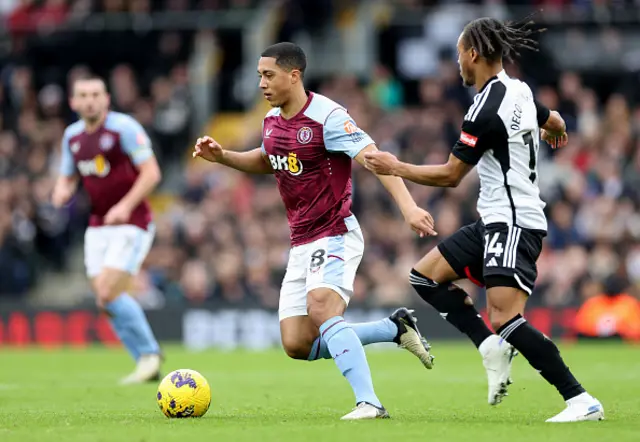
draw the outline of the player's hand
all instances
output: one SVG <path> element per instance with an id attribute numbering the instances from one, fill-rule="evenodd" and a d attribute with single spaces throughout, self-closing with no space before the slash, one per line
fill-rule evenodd
<path id="1" fill-rule="evenodd" d="M 200 157 L 208 161 L 213 162 L 220 162 L 223 156 L 223 150 L 220 144 L 218 143 L 212 138 L 208 136 L 203 137 L 198 139 L 195 145 L 192 155 L 193 158 Z"/>
<path id="2" fill-rule="evenodd" d="M 130 219 L 132 210 L 127 205 L 122 203 L 118 203 L 111 208 L 107 213 L 104 218 L 104 225 L 118 225 L 127 223 Z"/>
<path id="3" fill-rule="evenodd" d="M 388 152 L 378 151 L 373 151 L 371 152 L 366 152 L 364 156 L 365 162 L 365 167 L 372 172 L 378 175 L 394 175 L 394 171 L 400 163 L 396 156 Z"/>
<path id="4" fill-rule="evenodd" d="M 430 213 L 416 206 L 405 214 L 405 220 L 411 227 L 421 238 L 427 236 L 437 236 L 437 232 L 435 230 L 435 223 Z"/>
<path id="5" fill-rule="evenodd" d="M 72 189 L 66 186 L 56 185 L 54 188 L 52 196 L 52 202 L 53 206 L 57 208 L 61 208 L 69 202 L 75 193 L 75 189 Z"/>
<path id="6" fill-rule="evenodd" d="M 559 134 L 552 133 L 542 128 L 541 133 L 541 139 L 550 145 L 554 149 L 565 147 L 568 143 L 568 136 L 566 132 Z"/>

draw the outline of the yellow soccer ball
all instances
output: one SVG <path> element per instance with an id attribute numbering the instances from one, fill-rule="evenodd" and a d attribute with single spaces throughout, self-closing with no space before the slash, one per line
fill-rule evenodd
<path id="1" fill-rule="evenodd" d="M 206 379 L 201 374 L 194 370 L 186 369 L 179 369 L 170 373 L 163 379 L 159 385 L 157 393 L 157 402 L 162 412 L 169 418 L 202 417 L 207 411 L 211 402 L 211 392 L 210 387 Z"/>

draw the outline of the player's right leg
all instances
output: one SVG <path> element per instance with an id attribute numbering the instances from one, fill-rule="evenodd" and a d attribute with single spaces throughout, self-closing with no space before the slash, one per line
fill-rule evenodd
<path id="1" fill-rule="evenodd" d="M 280 325 L 282 342 L 286 353 L 291 357 L 297 359 L 307 359 L 309 354 L 314 352 L 313 344 L 319 337 L 326 342 L 325 347 L 329 359 L 333 357 L 338 367 L 351 385 L 355 395 L 357 404 L 357 410 L 362 416 L 358 419 L 388 417 L 388 413 L 382 406 L 374 391 L 369 368 L 362 344 L 353 330 L 342 318 L 346 303 L 337 293 L 325 288 L 320 288 L 309 294 L 309 308 L 304 280 L 297 285 L 285 276 L 280 303 Z M 293 302 L 301 297 L 303 304 Z M 290 267 L 286 273 L 292 276 Z"/>
<path id="2" fill-rule="evenodd" d="M 488 379 L 488 402 L 492 405 L 498 404 L 507 393 L 507 386 L 510 382 L 511 362 L 515 354 L 512 347 L 489 329 L 474 306 L 471 299 L 464 290 L 451 282 L 467 277 L 476 284 L 482 285 L 483 248 L 482 237 L 479 233 L 477 223 L 462 228 L 441 243 L 416 264 L 410 275 L 410 281 L 420 297 L 439 311 L 441 316 L 460 331 L 468 336 L 478 349 L 482 356 Z"/>
<path id="3" fill-rule="evenodd" d="M 137 364 L 136 369 L 132 374 L 123 379 L 122 383 L 137 383 L 158 379 L 161 360 L 160 349 L 141 307 L 126 291 L 130 284 L 132 275 L 137 273 L 151 246 L 154 234 L 133 226 L 90 227 L 85 236 L 85 262 L 96 298 L 97 305 L 108 314 L 113 328 Z"/>

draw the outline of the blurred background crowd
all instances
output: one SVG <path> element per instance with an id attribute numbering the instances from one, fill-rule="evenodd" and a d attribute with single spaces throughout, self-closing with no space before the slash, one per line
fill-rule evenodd
<path id="1" fill-rule="evenodd" d="M 289 229 L 273 177 L 254 177 L 189 160 L 189 150 L 195 137 L 205 132 L 220 138 L 226 148 L 245 150 L 260 144 L 260 121 L 267 109 L 256 92 L 255 62 L 261 48 L 280 39 L 295 40 L 307 50 L 310 66 L 308 87 L 341 103 L 380 146 L 413 163 L 436 164 L 446 161 L 474 92 L 461 86 L 454 45 L 464 22 L 481 15 L 518 18 L 543 7 L 534 19 L 549 30 L 540 36 L 541 52 L 527 54 L 506 68 L 509 74 L 528 82 L 541 102 L 564 115 L 570 135 L 569 147 L 555 152 L 541 142 L 539 168 L 542 195 L 547 204 L 549 230 L 538 266 L 539 274 L 532 305 L 575 306 L 596 295 L 637 294 L 640 283 L 640 69 L 639 2 L 568 0 L 446 2 L 409 0 L 383 1 L 266 2 L 245 0 L 101 0 L 3 0 L 0 9 L 4 22 L 0 47 L 0 297 L 20 299 L 42 290 L 43 281 L 67 281 L 70 275 L 83 275 L 80 252 L 88 205 L 81 194 L 67 210 L 55 211 L 48 202 L 59 159 L 59 143 L 65 126 L 76 119 L 66 104 L 69 85 L 78 74 L 91 70 L 107 78 L 114 109 L 132 114 L 150 132 L 166 178 L 155 199 L 157 239 L 133 290 L 149 308 L 169 303 L 276 306 L 289 250 Z M 407 278 L 411 266 L 440 240 L 476 218 L 477 176 L 472 172 L 456 190 L 409 185 L 416 201 L 435 216 L 439 238 L 418 239 L 407 226 L 375 176 L 353 164 L 354 210 L 365 233 L 366 251 L 357 279 L 353 305 L 392 306 L 416 301 Z M 87 288 L 68 295 L 74 299 L 86 299 Z M 478 288 L 464 283 L 474 297 L 481 294 Z"/>

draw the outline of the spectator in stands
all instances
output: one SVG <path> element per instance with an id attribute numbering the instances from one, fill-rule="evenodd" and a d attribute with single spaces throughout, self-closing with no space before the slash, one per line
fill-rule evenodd
<path id="1" fill-rule="evenodd" d="M 585 290 L 585 299 L 575 318 L 575 330 L 579 337 L 591 339 L 622 339 L 630 341 L 640 342 L 640 301 L 632 296 L 626 293 L 627 282 L 615 275 L 606 279 L 602 285 L 597 283 L 589 290 Z"/>

